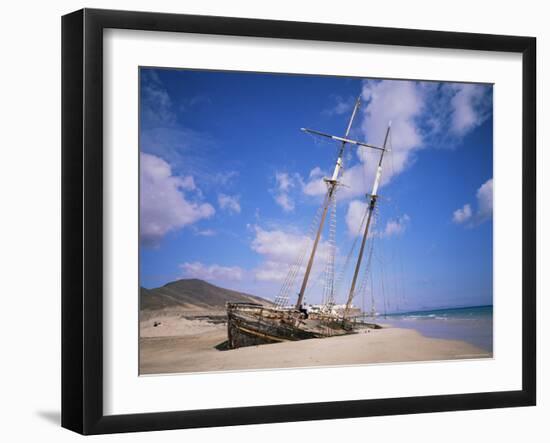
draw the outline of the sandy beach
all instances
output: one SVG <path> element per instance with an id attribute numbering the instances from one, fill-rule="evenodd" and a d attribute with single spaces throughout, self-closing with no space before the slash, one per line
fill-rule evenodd
<path id="1" fill-rule="evenodd" d="M 248 347 L 232 350 L 223 350 L 227 332 L 222 315 L 205 318 L 178 312 L 165 312 L 142 316 L 140 327 L 140 374 L 155 374 L 277 368 L 347 365 L 438 360 L 490 358 L 492 354 L 465 342 L 460 341 L 428 338 L 413 330 L 389 327 L 375 330 L 371 329 L 351 335 Z"/>

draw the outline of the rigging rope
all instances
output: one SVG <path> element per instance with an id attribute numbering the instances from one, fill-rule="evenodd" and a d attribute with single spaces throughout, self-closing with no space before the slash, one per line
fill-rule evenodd
<path id="1" fill-rule="evenodd" d="M 369 248 L 368 255 L 363 273 L 363 276 L 360 284 L 358 293 L 365 294 L 368 281 L 373 279 L 371 273 L 372 269 L 371 266 L 372 262 L 372 258 L 374 249 L 375 235 L 372 235 Z M 373 220 L 373 228 L 375 227 L 377 219 L 377 212 L 375 212 Z M 372 298 L 372 293 L 371 296 Z"/>
<path id="2" fill-rule="evenodd" d="M 368 211 L 368 205 L 366 205 L 365 208 L 361 223 L 358 230 L 358 234 L 356 235 L 347 255 L 344 264 L 339 271 L 335 282 L 335 286 L 334 293 L 338 294 L 341 283 L 346 272 L 348 268 L 355 249 L 361 237 L 361 233 L 364 231 L 364 227 L 367 219 Z"/>
<path id="3" fill-rule="evenodd" d="M 306 235 L 307 240 L 299 251 L 294 262 L 289 265 L 289 268 L 278 295 L 275 299 L 275 305 L 278 307 L 288 306 L 290 293 L 296 282 L 297 277 L 304 265 L 308 250 L 310 249 L 310 244 L 321 216 L 327 197 L 326 195 L 323 202 L 318 209 L 311 223 L 308 231 Z"/>
<path id="4" fill-rule="evenodd" d="M 329 223 L 329 230 L 328 243 L 329 247 L 327 260 L 325 268 L 324 279 L 324 287 L 322 303 L 325 311 L 331 311 L 334 304 L 334 283 L 335 264 L 336 242 L 336 198 L 337 188 L 335 188 L 330 204 Z"/>

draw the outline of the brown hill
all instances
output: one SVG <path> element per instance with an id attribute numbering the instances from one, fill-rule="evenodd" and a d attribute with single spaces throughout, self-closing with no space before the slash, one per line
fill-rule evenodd
<path id="1" fill-rule="evenodd" d="M 140 306 L 141 310 L 156 310 L 174 307 L 180 307 L 190 310 L 199 310 L 208 311 L 225 309 L 226 302 L 250 302 L 271 305 L 271 302 L 263 298 L 219 287 L 202 280 L 196 279 L 182 279 L 167 284 L 161 287 L 152 289 L 140 288 Z"/>

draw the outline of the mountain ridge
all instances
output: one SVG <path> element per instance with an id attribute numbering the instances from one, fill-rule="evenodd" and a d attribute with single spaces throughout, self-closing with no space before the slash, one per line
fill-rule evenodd
<path id="1" fill-rule="evenodd" d="M 225 309 L 226 302 L 241 302 L 258 303 L 266 305 L 272 305 L 273 303 L 266 299 L 256 296 L 229 289 L 223 288 L 200 279 L 180 279 L 166 284 L 160 287 L 151 289 L 140 287 L 140 310 L 146 310 L 150 311 L 169 308 L 178 307 L 188 310 L 220 310 Z"/>

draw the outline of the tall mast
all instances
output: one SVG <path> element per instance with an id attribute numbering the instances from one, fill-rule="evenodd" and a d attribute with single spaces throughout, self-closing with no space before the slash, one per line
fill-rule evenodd
<path id="1" fill-rule="evenodd" d="M 341 142 L 338 155 L 332 176 L 333 177 L 324 179 L 328 186 L 324 201 L 322 214 L 317 232 L 308 262 L 296 304 L 296 309 L 300 309 L 302 305 L 311 270 L 325 221 L 328 209 L 334 196 L 343 164 L 343 156 L 346 143 L 359 143 L 348 139 L 349 134 L 358 109 L 360 105 L 360 97 L 358 97 L 351 115 L 345 134 L 344 138 L 333 136 L 302 128 L 303 131 L 325 136 Z"/>
<path id="2" fill-rule="evenodd" d="M 368 235 L 370 224 L 377 200 L 377 193 L 381 178 L 382 168 L 382 163 L 386 148 L 391 126 L 391 121 L 385 134 L 384 143 L 381 152 L 375 178 L 372 191 L 370 195 L 370 199 L 368 209 L 367 219 L 358 258 L 355 269 L 349 294 L 344 312 L 344 317 L 346 317 L 352 302 L 354 295 L 357 280 L 360 269 L 366 242 Z"/>

